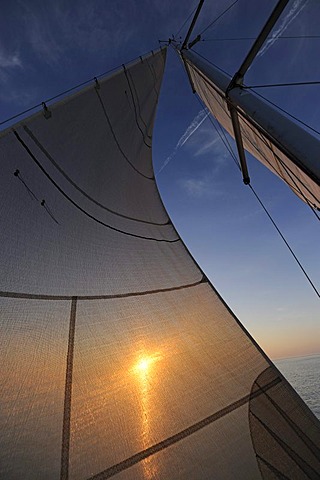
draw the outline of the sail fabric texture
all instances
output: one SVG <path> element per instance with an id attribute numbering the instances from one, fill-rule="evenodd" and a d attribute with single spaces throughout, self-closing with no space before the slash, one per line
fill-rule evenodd
<path id="1" fill-rule="evenodd" d="M 167 51 L 160 50 L 124 67 L 116 73 L 49 108 L 50 119 L 40 113 L 7 130 L 0 138 L 1 162 L 1 251 L 0 322 L 1 350 L 0 477 L 9 480 L 59 479 L 96 480 L 114 477 L 118 479 L 232 479 L 315 478 L 320 469 L 320 430 L 318 421 L 243 328 L 191 257 L 167 215 L 156 186 L 151 159 L 152 132 Z"/>
<path id="2" fill-rule="evenodd" d="M 320 171 L 318 158 L 319 144 L 315 138 L 303 131 L 292 122 L 267 104 L 253 93 L 240 88 L 228 91 L 231 79 L 224 73 L 207 64 L 193 52 L 189 51 L 183 54 L 192 83 L 195 90 L 212 114 L 234 139 L 234 132 L 228 104 L 235 106 L 237 111 L 243 145 L 245 149 L 261 162 L 274 173 L 287 183 L 294 193 L 313 208 L 320 209 Z M 295 147 L 288 153 L 289 147 L 281 147 L 279 140 L 291 130 L 290 136 L 295 139 Z M 312 156 L 313 161 L 312 172 L 307 169 Z M 275 135 L 275 125 L 281 134 Z M 293 162 L 290 153 L 296 157 Z M 210 77 L 212 72 L 215 78 Z M 272 119 L 270 123 L 267 118 Z"/>

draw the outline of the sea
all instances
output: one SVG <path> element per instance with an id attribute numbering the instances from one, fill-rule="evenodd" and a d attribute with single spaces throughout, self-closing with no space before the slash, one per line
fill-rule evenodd
<path id="1" fill-rule="evenodd" d="M 281 372 L 286 378 L 317 417 L 320 421 L 320 354 L 304 357 L 298 357 L 285 359 L 281 359 L 274 361 L 275 364 Z"/>

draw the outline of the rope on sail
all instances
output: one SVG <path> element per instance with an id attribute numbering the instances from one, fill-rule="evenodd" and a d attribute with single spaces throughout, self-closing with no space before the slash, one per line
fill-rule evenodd
<path id="1" fill-rule="evenodd" d="M 149 148 L 151 148 L 151 145 L 150 145 L 146 142 L 145 135 L 139 124 L 138 119 L 138 114 L 136 105 L 133 93 L 131 84 L 129 79 L 127 70 L 124 64 L 123 67 L 123 68 L 129 88 L 134 109 L 136 123 L 138 128 L 141 133 L 143 141 L 144 144 Z M 147 138 L 148 136 L 146 132 Z"/>
<path id="2" fill-rule="evenodd" d="M 169 219 L 165 222 L 161 223 L 149 221 L 126 215 L 111 209 L 105 205 L 104 205 L 91 196 L 75 183 L 67 174 L 56 161 L 31 130 L 30 128 L 25 125 L 23 127 L 25 131 L 38 147 L 42 152 L 68 182 L 78 191 L 89 200 L 101 208 L 113 214 L 123 218 L 142 223 L 154 225 L 159 226 L 164 226 L 170 224 Z"/>
<path id="3" fill-rule="evenodd" d="M 103 101 L 99 92 L 97 88 L 95 88 L 95 91 L 107 122 L 111 132 L 114 140 L 119 150 L 123 157 L 127 162 L 137 173 L 145 178 L 150 180 L 154 180 L 154 179 L 153 175 L 152 177 L 147 176 L 138 170 L 125 154 L 117 138 L 114 130 L 109 117 Z"/>
<path id="4" fill-rule="evenodd" d="M 19 135 L 14 129 L 13 132 L 17 139 L 35 163 L 50 181 L 61 194 L 72 204 L 80 211 L 88 217 L 105 227 L 112 230 L 125 235 L 146 240 L 169 243 L 174 243 L 180 241 L 179 237 L 173 240 L 161 238 L 160 239 L 153 237 L 148 237 L 121 230 L 110 225 L 95 217 L 85 210 L 72 199 L 55 181 L 48 173 L 44 168 Z"/>

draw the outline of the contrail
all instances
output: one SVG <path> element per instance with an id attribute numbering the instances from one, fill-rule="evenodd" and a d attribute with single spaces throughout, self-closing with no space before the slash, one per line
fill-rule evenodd
<path id="1" fill-rule="evenodd" d="M 257 55 L 257 57 L 264 55 L 267 51 L 278 39 L 281 35 L 287 28 L 293 20 L 297 17 L 307 4 L 309 0 L 295 0 L 291 9 L 288 13 L 284 18 L 281 24 L 278 28 L 272 35 L 272 37 L 268 40 L 260 51 Z"/>
<path id="2" fill-rule="evenodd" d="M 183 146 L 194 133 L 200 126 L 208 116 L 210 113 L 206 108 L 199 111 L 199 112 L 188 127 L 184 133 L 180 138 L 177 143 L 172 153 L 168 156 L 159 170 L 158 174 L 164 169 L 176 154 L 179 148 Z"/>

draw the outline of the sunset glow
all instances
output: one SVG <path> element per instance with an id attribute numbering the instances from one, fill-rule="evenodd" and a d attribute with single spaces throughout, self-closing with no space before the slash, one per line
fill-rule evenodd
<path id="1" fill-rule="evenodd" d="M 141 439 L 142 441 L 141 448 L 145 449 L 149 447 L 152 440 L 153 418 L 154 409 L 150 399 L 151 390 L 154 388 L 157 371 L 159 365 L 155 365 L 158 361 L 163 359 L 163 356 L 159 353 L 150 354 L 140 353 L 138 360 L 134 365 L 130 371 L 135 375 L 141 401 L 141 418 L 142 422 L 141 427 Z M 151 480 L 157 476 L 158 470 L 158 466 L 154 458 L 148 457 L 141 462 L 144 478 L 147 480 Z"/>
<path id="2" fill-rule="evenodd" d="M 134 373 L 143 377 L 150 371 L 150 368 L 154 363 L 162 357 L 158 354 L 154 354 L 156 355 L 145 355 L 139 358 L 138 362 L 134 365 L 133 370 Z"/>

